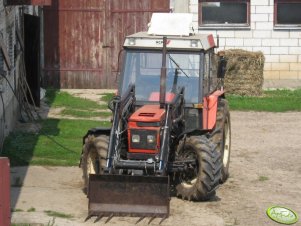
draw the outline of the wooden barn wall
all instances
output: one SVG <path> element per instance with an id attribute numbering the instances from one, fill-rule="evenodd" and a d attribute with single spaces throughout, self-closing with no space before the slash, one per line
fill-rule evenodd
<path id="1" fill-rule="evenodd" d="M 52 6 L 44 7 L 44 52 L 43 85 L 61 88 L 115 88 L 118 63 L 118 55 L 123 43 L 125 36 L 139 31 L 146 30 L 153 12 L 169 12 L 169 0 L 67 0 L 52 0 Z"/>

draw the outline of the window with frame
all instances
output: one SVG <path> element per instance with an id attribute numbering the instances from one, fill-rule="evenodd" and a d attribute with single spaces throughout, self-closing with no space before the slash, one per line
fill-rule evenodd
<path id="1" fill-rule="evenodd" d="M 250 0 L 223 0 L 219 1 L 211 0 L 199 0 L 199 26 L 204 27 L 250 27 Z"/>
<path id="2" fill-rule="evenodd" d="M 301 27 L 301 0 L 274 0 L 274 23 L 275 27 L 293 27 L 298 26 L 296 27 Z"/>

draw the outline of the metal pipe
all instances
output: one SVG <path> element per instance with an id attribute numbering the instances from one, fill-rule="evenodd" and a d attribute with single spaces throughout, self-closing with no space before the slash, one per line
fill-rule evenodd
<path id="1" fill-rule="evenodd" d="M 161 150 L 160 155 L 160 162 L 159 169 L 160 173 L 164 175 L 166 170 L 166 166 L 168 161 L 169 150 L 170 130 L 170 105 L 167 105 L 166 112 L 163 135 L 162 140 Z"/>
<path id="2" fill-rule="evenodd" d="M 146 169 L 149 170 L 157 170 L 158 168 L 158 164 L 154 162 L 150 163 L 146 161 L 142 161 L 128 160 L 130 161 L 122 160 L 124 161 L 120 160 L 122 161 L 116 161 L 114 165 L 114 168 L 117 169 L 125 169 L 142 170 Z"/>
<path id="3" fill-rule="evenodd" d="M 166 47 L 167 43 L 167 39 L 164 35 L 163 39 L 163 43 L 162 58 L 161 76 L 160 77 L 160 108 L 164 108 L 165 104 L 166 88 L 166 59 L 167 51 Z"/>
<path id="4" fill-rule="evenodd" d="M 120 102 L 118 101 L 119 102 L 115 102 L 114 110 L 113 123 L 110 133 L 109 143 L 108 147 L 107 164 L 106 166 L 109 171 L 111 170 L 112 166 L 114 151 L 116 140 L 116 130 L 118 125 L 119 119 L 119 114 L 118 109 L 119 111 L 119 106 Z"/>
<path id="5" fill-rule="evenodd" d="M 43 71 L 93 71 L 97 72 L 102 71 L 104 70 L 101 68 L 42 68 Z"/>

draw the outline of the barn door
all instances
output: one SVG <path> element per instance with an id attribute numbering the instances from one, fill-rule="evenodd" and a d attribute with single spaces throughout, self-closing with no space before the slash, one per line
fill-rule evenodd
<path id="1" fill-rule="evenodd" d="M 52 5 L 44 8 L 44 52 L 45 60 L 43 69 L 44 73 L 43 81 L 45 85 L 63 88 L 112 88 L 116 87 L 116 73 L 118 61 L 118 54 L 122 46 L 125 36 L 135 32 L 145 30 L 153 12 L 169 12 L 169 0 L 93 0 L 89 1 L 85 0 L 52 0 Z"/>
<path id="2" fill-rule="evenodd" d="M 150 21 L 152 13 L 157 12 L 170 12 L 169 0 L 111 0 L 107 1 L 105 18 L 104 39 L 105 46 L 104 53 L 105 51 L 103 64 L 106 68 L 105 69 L 108 87 L 116 87 L 116 78 L 118 66 L 118 56 L 119 52 L 122 48 L 125 36 L 138 32 L 143 31 L 147 31 L 147 26 Z"/>

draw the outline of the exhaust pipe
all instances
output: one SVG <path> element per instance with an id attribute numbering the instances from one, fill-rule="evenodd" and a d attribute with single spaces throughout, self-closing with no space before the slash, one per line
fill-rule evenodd
<path id="1" fill-rule="evenodd" d="M 167 51 L 166 47 L 167 43 L 167 38 L 165 35 L 163 38 L 163 43 L 162 60 L 161 74 L 160 79 L 160 107 L 161 109 L 165 107 L 166 85 L 166 75 L 167 77 L 166 70 L 166 59 Z"/>

